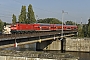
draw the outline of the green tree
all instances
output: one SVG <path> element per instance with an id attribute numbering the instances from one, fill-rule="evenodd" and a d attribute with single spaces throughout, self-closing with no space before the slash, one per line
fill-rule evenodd
<path id="1" fill-rule="evenodd" d="M 8 23 L 4 22 L 4 26 L 6 26 L 6 24 Z"/>
<path id="2" fill-rule="evenodd" d="M 84 37 L 87 37 L 88 35 L 88 29 L 87 24 L 85 24 L 83 25 Z"/>
<path id="3" fill-rule="evenodd" d="M 13 13 L 12 19 L 12 23 L 14 24 L 18 21 L 16 21 L 16 17 Z"/>
<path id="4" fill-rule="evenodd" d="M 75 22 L 71 21 L 66 21 L 66 23 L 65 21 L 66 25 L 75 25 Z"/>
<path id="5" fill-rule="evenodd" d="M 82 27 L 81 23 L 79 26 L 78 24 L 78 37 L 84 37 L 83 25 Z"/>
<path id="6" fill-rule="evenodd" d="M 87 36 L 90 37 L 90 19 L 88 19 L 87 30 Z"/>
<path id="7" fill-rule="evenodd" d="M 62 22 L 55 18 L 46 18 L 44 19 L 40 19 L 39 18 L 38 23 L 45 23 L 56 24 L 61 24 Z"/>
<path id="8" fill-rule="evenodd" d="M 90 19 L 88 19 L 88 26 L 90 23 Z"/>
<path id="9" fill-rule="evenodd" d="M 4 30 L 3 29 L 4 24 L 1 20 L 0 18 L 0 31 Z"/>
<path id="10" fill-rule="evenodd" d="M 20 15 L 19 16 L 18 22 L 21 23 L 25 23 L 26 21 L 26 6 L 22 6 Z"/>
<path id="11" fill-rule="evenodd" d="M 35 16 L 33 10 L 31 3 L 28 7 L 27 19 L 27 23 L 35 23 L 36 21 Z"/>
<path id="12" fill-rule="evenodd" d="M 88 37 L 90 37 L 90 23 L 88 26 Z"/>

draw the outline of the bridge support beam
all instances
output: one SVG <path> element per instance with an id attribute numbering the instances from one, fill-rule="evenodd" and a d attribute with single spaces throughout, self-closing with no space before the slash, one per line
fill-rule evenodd
<path id="1" fill-rule="evenodd" d="M 61 50 L 61 41 L 58 39 L 54 40 L 50 40 L 39 43 L 36 43 L 36 50 Z"/>
<path id="2" fill-rule="evenodd" d="M 37 42 L 36 45 L 36 50 L 48 50 L 48 46 L 52 43 L 52 40 L 48 40 L 50 41 L 44 41 L 40 43 L 41 42 Z"/>

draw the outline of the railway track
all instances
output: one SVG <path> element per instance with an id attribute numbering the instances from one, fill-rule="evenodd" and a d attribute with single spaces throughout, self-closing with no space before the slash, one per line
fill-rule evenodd
<path id="1" fill-rule="evenodd" d="M 61 31 L 48 31 L 46 32 L 36 32 L 30 33 L 24 34 L 26 33 L 22 34 L 6 34 L 0 35 L 0 39 L 6 38 L 10 38 L 21 37 L 28 37 L 39 36 L 48 35 L 61 34 Z M 64 34 L 74 33 L 78 31 L 64 31 Z"/>

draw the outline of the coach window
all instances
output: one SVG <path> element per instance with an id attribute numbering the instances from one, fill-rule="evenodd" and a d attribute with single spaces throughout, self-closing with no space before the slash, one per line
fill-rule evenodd
<path id="1" fill-rule="evenodd" d="M 66 28 L 65 26 L 64 28 Z"/>
<path id="2" fill-rule="evenodd" d="M 52 26 L 51 28 L 53 28 Z"/>
<path id="3" fill-rule="evenodd" d="M 69 27 L 66 29 L 71 29 Z"/>
<path id="4" fill-rule="evenodd" d="M 75 27 L 74 29 L 76 29 Z"/>

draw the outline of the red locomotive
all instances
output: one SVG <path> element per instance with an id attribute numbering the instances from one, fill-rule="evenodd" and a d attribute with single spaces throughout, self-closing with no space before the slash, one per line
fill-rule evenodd
<path id="1" fill-rule="evenodd" d="M 11 27 L 11 33 L 23 33 L 37 31 L 51 31 L 62 30 L 62 25 L 60 24 L 44 24 L 40 23 L 32 24 L 28 24 L 16 23 L 17 24 L 12 24 Z M 63 25 L 63 30 L 77 30 L 77 26 L 75 25 Z"/>

